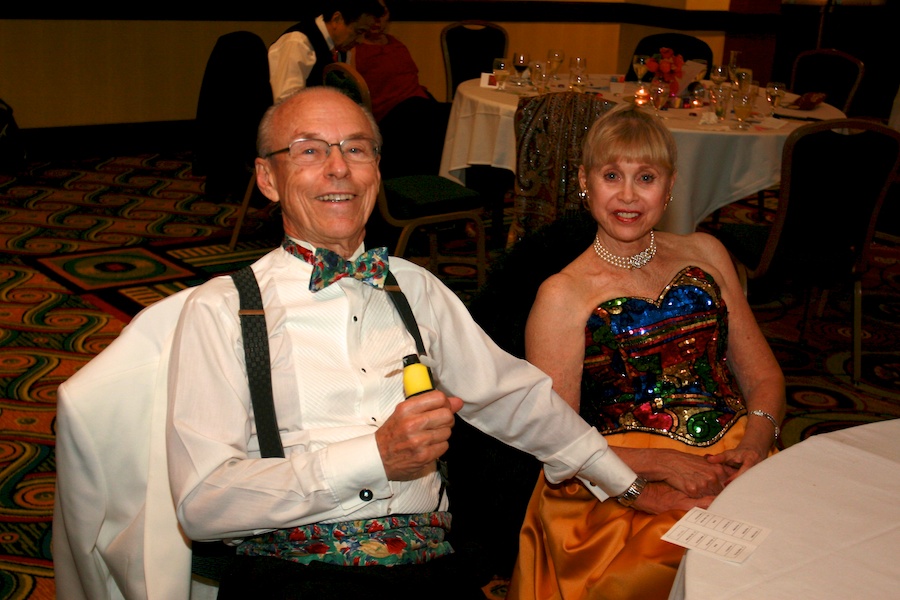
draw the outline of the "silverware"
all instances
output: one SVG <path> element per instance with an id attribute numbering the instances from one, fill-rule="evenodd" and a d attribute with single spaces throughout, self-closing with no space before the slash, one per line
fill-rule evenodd
<path id="1" fill-rule="evenodd" d="M 817 122 L 825 119 L 813 117 L 804 117 L 783 115 L 775 113 L 773 116 L 776 118 L 782 119 L 802 121 Z"/>

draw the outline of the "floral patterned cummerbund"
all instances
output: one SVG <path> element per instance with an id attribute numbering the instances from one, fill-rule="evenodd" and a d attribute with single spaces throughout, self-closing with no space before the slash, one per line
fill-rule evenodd
<path id="1" fill-rule="evenodd" d="M 337 565 L 349 566 L 396 565 L 419 564 L 452 553 L 452 548 L 444 538 L 450 527 L 451 517 L 448 512 L 432 512 L 412 515 L 396 515 L 373 519 L 323 524 L 312 524 L 288 529 L 276 530 L 247 540 L 237 546 L 237 554 L 247 556 L 269 556 L 307 564 L 316 561 Z"/>

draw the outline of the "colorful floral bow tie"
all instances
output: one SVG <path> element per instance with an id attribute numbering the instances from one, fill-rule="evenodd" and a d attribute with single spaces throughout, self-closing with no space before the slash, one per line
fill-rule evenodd
<path id="1" fill-rule="evenodd" d="M 313 266 L 313 270 L 310 279 L 309 290 L 315 292 L 323 289 L 332 283 L 348 276 L 358 279 L 362 282 L 377 288 L 383 288 L 385 279 L 388 269 L 388 251 L 386 247 L 374 248 L 362 254 L 353 261 L 346 260 L 338 254 L 330 250 L 318 247 L 314 253 L 285 237 L 282 245 L 285 250 Z"/>

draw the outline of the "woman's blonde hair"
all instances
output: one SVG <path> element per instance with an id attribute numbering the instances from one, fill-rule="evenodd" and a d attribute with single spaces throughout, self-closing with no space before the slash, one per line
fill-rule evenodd
<path id="1" fill-rule="evenodd" d="M 595 121 L 584 139 L 582 162 L 586 170 L 612 162 L 625 161 L 643 162 L 655 166 L 671 177 L 675 172 L 677 156 L 677 150 L 674 138 L 658 117 L 630 103 L 622 102 Z"/>

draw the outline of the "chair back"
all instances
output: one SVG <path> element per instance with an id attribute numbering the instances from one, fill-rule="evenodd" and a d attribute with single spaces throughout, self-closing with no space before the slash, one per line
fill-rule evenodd
<path id="1" fill-rule="evenodd" d="M 681 55 L 685 61 L 697 59 L 706 60 L 707 70 L 704 76 L 705 80 L 709 75 L 709 70 L 712 66 L 713 60 L 713 53 L 711 47 L 704 41 L 694 36 L 686 34 L 673 32 L 666 32 L 646 36 L 639 41 L 634 50 L 633 55 L 644 54 L 651 56 L 660 52 L 660 48 L 671 48 L 676 55 Z M 626 75 L 626 81 L 636 81 L 637 77 L 629 60 L 629 65 Z"/>
<path id="2" fill-rule="evenodd" d="M 363 106 L 371 112 L 372 108 L 371 96 L 367 85 L 364 79 L 356 69 L 350 65 L 345 63 L 335 62 L 325 66 L 323 72 L 323 81 L 324 85 L 336 88 L 342 91 L 357 103 Z"/>
<path id="3" fill-rule="evenodd" d="M 801 95 L 808 92 L 820 92 L 826 94 L 825 101 L 841 110 L 845 115 L 849 114 L 850 107 L 861 82 L 865 71 L 863 62 L 850 54 L 836 49 L 815 49 L 801 52 L 796 58 L 793 64 L 790 90 L 794 93 Z"/>
<path id="4" fill-rule="evenodd" d="M 447 102 L 452 102 L 456 89 L 461 82 L 480 77 L 481 73 L 493 71 L 493 59 L 505 57 L 508 49 L 508 34 L 502 26 L 487 21 L 473 20 L 465 20 L 447 25 L 441 32 L 440 38 L 445 68 L 447 95 Z"/>
<path id="5" fill-rule="evenodd" d="M 193 172 L 206 177 L 206 196 L 239 197 L 244 193 L 256 156 L 257 129 L 264 112 L 273 104 L 266 45 L 257 34 L 247 31 L 235 31 L 219 37 L 208 59 L 200 91 L 196 115 Z"/>
<path id="6" fill-rule="evenodd" d="M 879 212 L 900 165 L 900 133 L 874 121 L 861 119 L 841 119 L 809 124 L 795 130 L 786 141 L 783 154 L 779 204 L 773 225 L 757 266 L 749 271 L 750 279 L 758 279 L 765 275 L 809 285 L 830 283 L 858 278 L 865 270 Z"/>
<path id="7" fill-rule="evenodd" d="M 594 95 L 574 92 L 558 92 L 531 97 L 521 98 L 515 117 L 515 127 L 517 151 L 513 224 L 510 239 L 517 240 L 560 218 L 584 211 L 583 203 L 578 194 L 580 190 L 577 175 L 581 163 L 583 139 L 593 122 L 615 105 Z"/>

